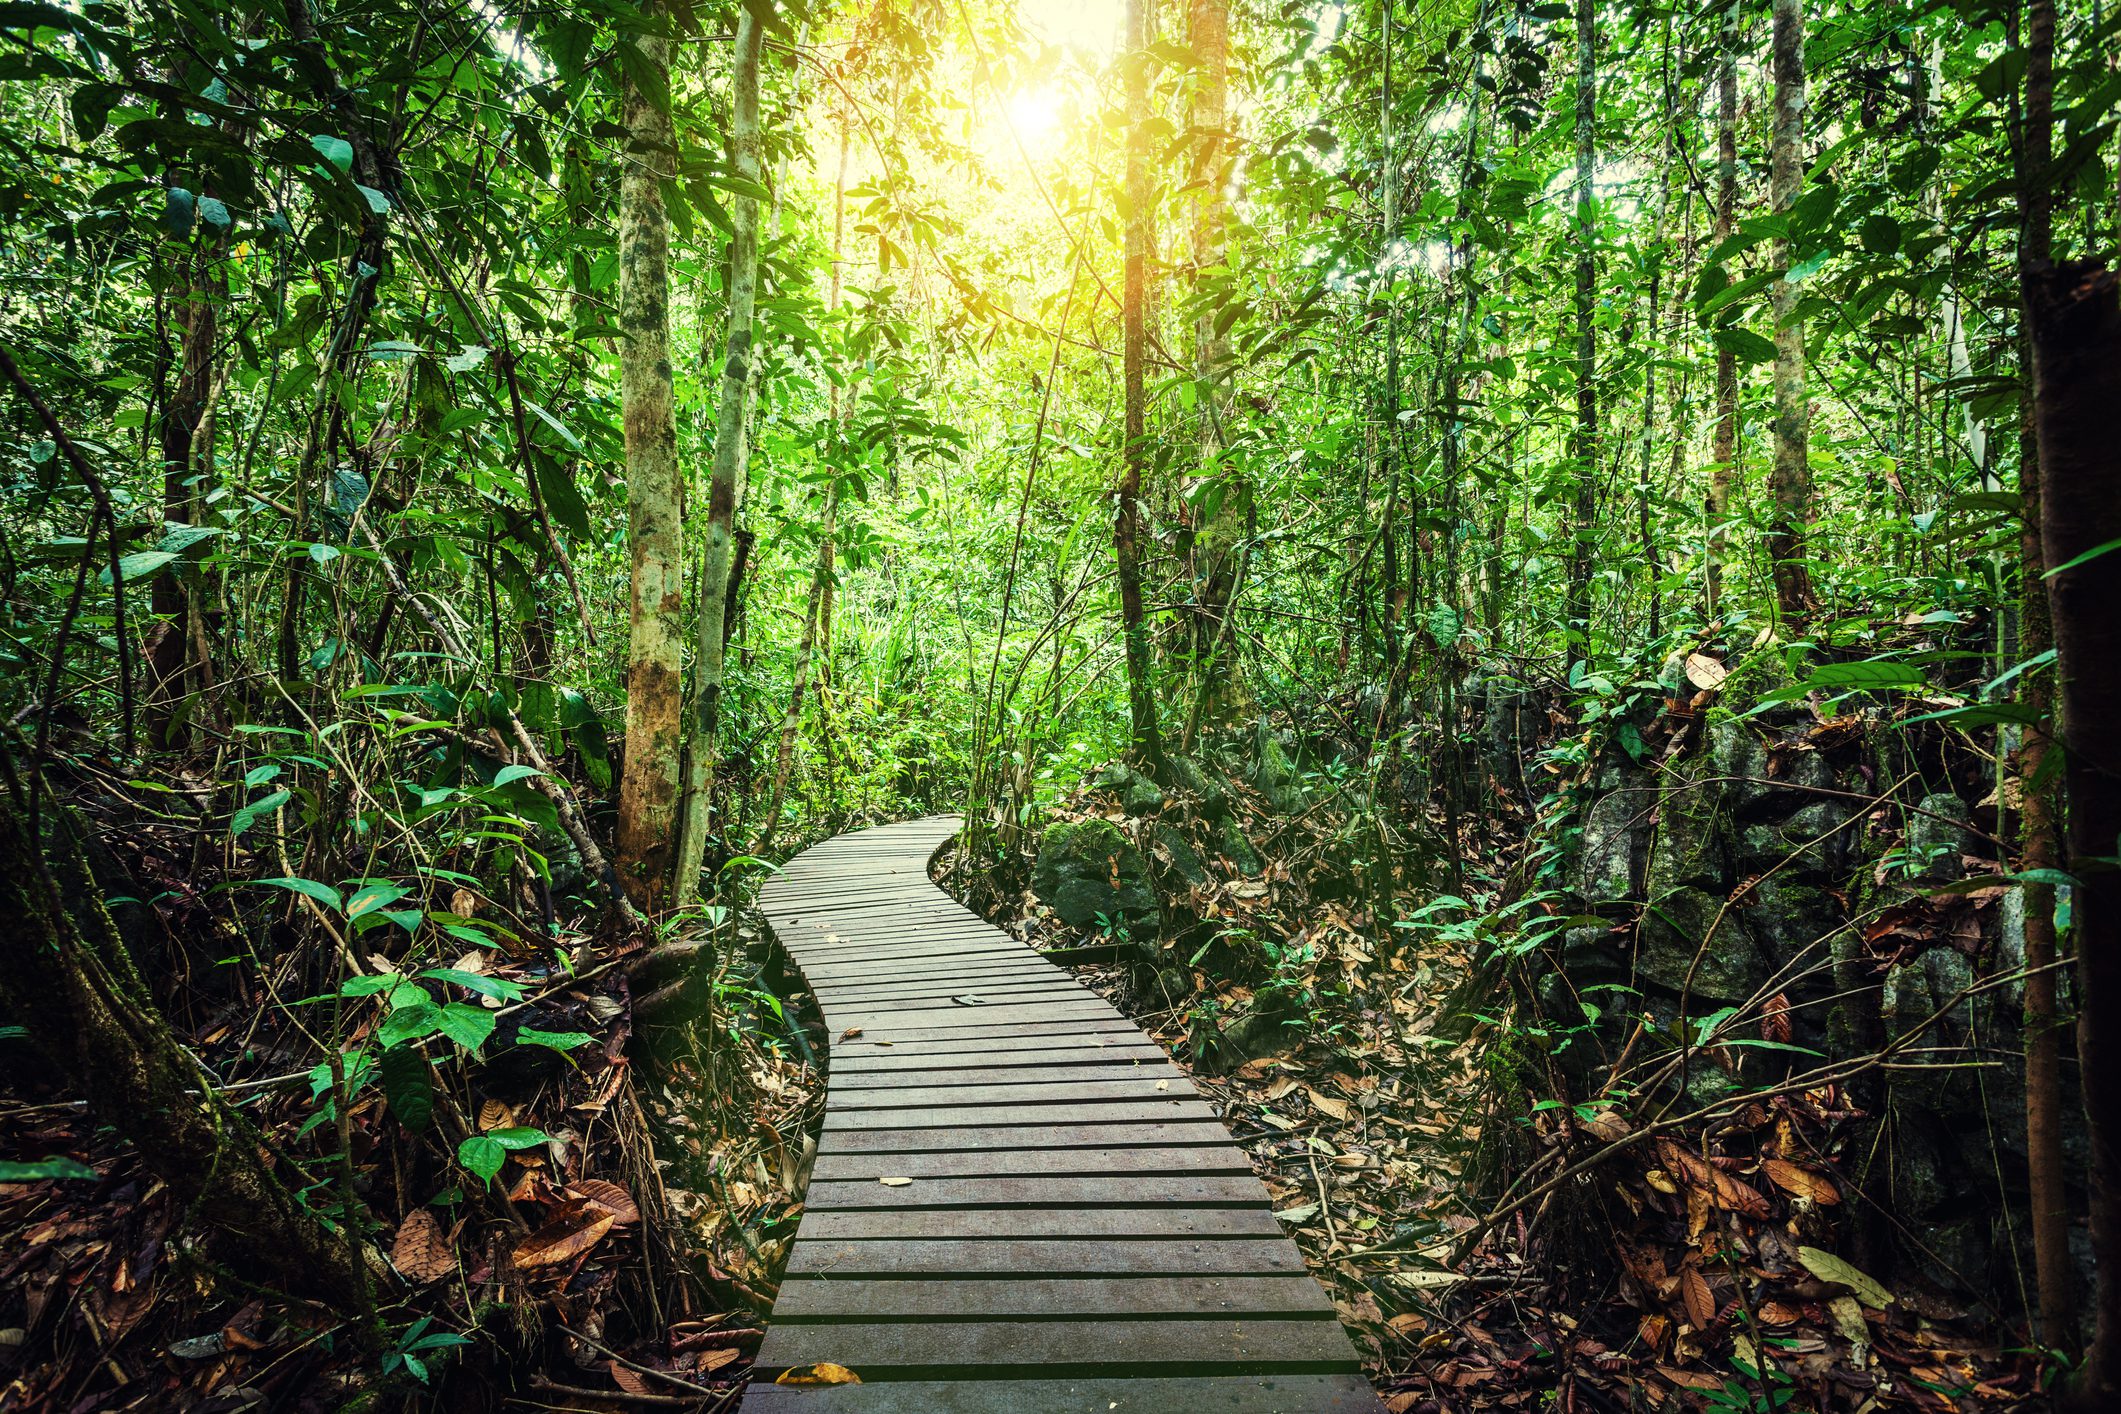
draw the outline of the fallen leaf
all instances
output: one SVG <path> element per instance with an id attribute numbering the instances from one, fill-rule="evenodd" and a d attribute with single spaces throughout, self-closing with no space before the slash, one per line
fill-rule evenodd
<path id="1" fill-rule="evenodd" d="M 1344 1101 L 1324 1094 L 1312 1087 L 1305 1087 L 1305 1092 L 1314 1108 L 1328 1117 L 1338 1121 L 1346 1121 L 1350 1116 L 1352 1108 Z"/>
<path id="2" fill-rule="evenodd" d="M 1797 1250 L 1799 1261 L 1812 1275 L 1823 1281 L 1845 1287 L 1866 1306 L 1881 1310 L 1895 1299 L 1892 1293 L 1874 1279 L 1832 1253 L 1814 1247 L 1800 1246 Z"/>
<path id="3" fill-rule="evenodd" d="M 863 1035 L 863 1028 L 859 1026 L 852 1026 L 843 1031 L 839 1039 L 845 1041 L 854 1039 Z"/>
<path id="4" fill-rule="evenodd" d="M 889 1187 L 901 1187 L 910 1185 L 914 1181 L 911 1177 L 903 1176 L 886 1176 L 879 1179 L 881 1185 Z"/>
<path id="5" fill-rule="evenodd" d="M 517 1127 L 517 1116 L 513 1107 L 497 1099 L 488 1099 L 481 1106 L 478 1118 L 478 1127 L 482 1133 Z"/>
<path id="6" fill-rule="evenodd" d="M 1840 1202 L 1840 1195 L 1835 1185 L 1824 1175 L 1779 1158 L 1770 1158 L 1762 1161 L 1761 1169 L 1775 1184 L 1786 1192 L 1819 1205 L 1830 1206 Z"/>
<path id="7" fill-rule="evenodd" d="M 985 999 L 975 994 L 964 994 L 952 997 L 953 1003 L 965 1006 L 982 1006 L 987 1004 Z"/>
<path id="8" fill-rule="evenodd" d="M 815 1386 L 853 1384 L 861 1383 L 860 1377 L 847 1367 L 827 1362 L 795 1367 L 783 1372 L 774 1382 L 779 1385 Z"/>
<path id="9" fill-rule="evenodd" d="M 1685 663 L 1685 675 L 1689 683 L 1701 690 L 1714 690 L 1720 687 L 1728 675 L 1729 670 L 1720 662 L 1703 654 L 1695 653 L 1688 656 Z"/>
<path id="10" fill-rule="evenodd" d="M 1681 1296 L 1690 1322 L 1697 1331 L 1707 1331 L 1715 1322 L 1716 1304 L 1704 1279 L 1696 1269 L 1689 1267 L 1681 1272 Z"/>
<path id="11" fill-rule="evenodd" d="M 411 1282 L 419 1285 L 438 1280 L 455 1272 L 458 1266 L 457 1257 L 432 1210 L 422 1207 L 409 1214 L 399 1226 L 392 1245 L 391 1263 Z"/>
<path id="12" fill-rule="evenodd" d="M 616 1384 L 627 1393 L 637 1395 L 648 1395 L 656 1392 L 645 1377 L 613 1360 L 608 1360 L 607 1366 L 608 1371 Z"/>
<path id="13" fill-rule="evenodd" d="M 640 1221 L 640 1211 L 630 1193 L 621 1185 L 608 1180 L 596 1179 L 582 1179 L 565 1190 L 572 1196 L 585 1201 L 611 1214 L 614 1226 L 625 1227 Z"/>
<path id="14" fill-rule="evenodd" d="M 614 1214 L 594 1204 L 583 1204 L 562 1210 L 543 1226 L 519 1243 L 511 1256 L 518 1268 L 529 1268 L 554 1264 L 572 1259 L 593 1247 L 614 1225 Z"/>

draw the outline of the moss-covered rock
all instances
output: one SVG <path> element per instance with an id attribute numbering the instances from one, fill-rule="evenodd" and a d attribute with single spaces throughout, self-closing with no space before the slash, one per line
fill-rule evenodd
<path id="1" fill-rule="evenodd" d="M 1191 887 L 1208 884 L 1210 876 L 1197 850 L 1181 831 L 1168 824 L 1158 822 L 1153 827 L 1157 855 L 1168 863 L 1171 869 Z"/>
<path id="2" fill-rule="evenodd" d="M 1744 1001 L 1765 981 L 1767 972 L 1754 941 L 1735 910 L 1724 911 L 1722 900 L 1700 889 L 1681 888 L 1652 901 L 1642 917 L 1636 963 L 1638 981 L 1676 993 L 1683 989 L 1693 998 L 1726 1002 Z"/>
<path id="3" fill-rule="evenodd" d="M 1121 831 L 1109 821 L 1097 819 L 1054 825 L 1043 834 L 1033 877 L 1033 893 L 1071 927 L 1093 929 L 1108 921 L 1134 939 L 1154 938 L 1158 930 L 1159 910 L 1146 862 Z"/>

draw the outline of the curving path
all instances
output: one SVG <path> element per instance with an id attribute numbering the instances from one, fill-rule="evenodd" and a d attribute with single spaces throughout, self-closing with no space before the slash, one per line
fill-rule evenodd
<path id="1" fill-rule="evenodd" d="M 815 995 L 832 1037 L 827 1110 L 803 1219 L 743 1410 L 956 1414 L 1153 1414 L 1153 1410 L 1373 1414 L 1380 1409 L 1330 1304 L 1270 1212 L 1267 1193 L 1209 1105 L 1157 1045 L 1072 976 L 953 901 L 928 881 L 929 860 L 959 827 L 955 817 L 935 817 L 842 835 L 803 853 L 761 890 L 760 908 Z M 815 1387 L 773 1385 L 779 1372 L 821 1361 L 852 1368 L 863 1383 Z"/>

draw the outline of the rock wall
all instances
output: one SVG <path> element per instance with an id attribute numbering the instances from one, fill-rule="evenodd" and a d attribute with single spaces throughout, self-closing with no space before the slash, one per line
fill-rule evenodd
<path id="1" fill-rule="evenodd" d="M 1624 1050 L 1629 1076 L 1649 1076 L 1674 1051 L 1682 1017 L 1697 1026 L 1730 1008 L 1729 1045 L 1688 1064 L 1684 1094 L 1665 1095 L 1690 1109 L 1895 1047 L 1889 1062 L 1849 1074 L 1828 1103 L 1842 1106 L 1838 1159 L 1872 1201 L 1848 1209 L 1849 1237 L 1870 1262 L 1959 1299 L 1978 1298 L 2015 1310 L 2031 1278 L 2024 1218 L 2023 987 L 2006 979 L 2023 963 L 2018 891 L 1983 878 L 2003 867 L 1972 821 L 1984 763 L 1955 756 L 1948 741 L 1870 711 L 1824 720 L 1798 706 L 1748 716 L 1640 724 L 1641 757 L 1609 744 L 1586 773 L 1578 830 L 1565 873 L 1579 916 L 1550 951 L 1536 993 L 1549 1022 L 1574 1032 L 1556 1059 L 1579 1086 L 1605 1085 Z"/>

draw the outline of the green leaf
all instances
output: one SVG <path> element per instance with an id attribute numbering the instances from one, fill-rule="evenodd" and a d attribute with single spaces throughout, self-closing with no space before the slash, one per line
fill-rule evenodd
<path id="1" fill-rule="evenodd" d="M 118 571 L 128 585 L 150 579 L 180 558 L 176 553 L 160 550 L 133 551 L 119 558 Z M 113 583 L 110 569 L 106 566 L 100 577 L 100 582 L 107 586 Z"/>
<path id="2" fill-rule="evenodd" d="M 338 990 L 339 995 L 347 997 L 358 997 L 371 995 L 395 988 L 405 981 L 401 974 L 390 972 L 376 975 L 365 975 L 347 979 Z"/>
<path id="3" fill-rule="evenodd" d="M 419 973 L 420 977 L 445 981 L 461 986 L 481 995 L 505 1001 L 521 1000 L 525 990 L 520 983 L 454 968 L 429 968 Z"/>
<path id="4" fill-rule="evenodd" d="M 376 215 L 387 215 L 393 207 L 387 194 L 373 187 L 355 183 L 355 189 L 366 201 L 372 213 Z"/>
<path id="5" fill-rule="evenodd" d="M 525 1025 L 517 1033 L 517 1044 L 545 1046 L 560 1051 L 568 1051 L 593 1043 L 594 1039 L 590 1034 L 579 1032 L 546 1032 Z"/>
<path id="6" fill-rule="evenodd" d="M 534 472 L 541 495 L 554 520 L 577 539 L 592 539 L 589 511 L 568 465 L 544 453 L 542 449 L 533 449 Z"/>
<path id="7" fill-rule="evenodd" d="M 72 1158 L 60 1156 L 27 1162 L 0 1160 L 0 1184 L 43 1180 L 93 1180 L 99 1177 L 94 1169 Z"/>
<path id="8" fill-rule="evenodd" d="M 158 222 L 164 232 L 173 237 L 182 238 L 191 234 L 197 215 L 197 201 L 192 192 L 180 187 L 166 189 L 163 209 Z"/>
<path id="9" fill-rule="evenodd" d="M 394 1010 L 379 1027 L 376 1034 L 377 1043 L 386 1049 L 408 1044 L 444 1029 L 443 1009 L 424 999 Z"/>
<path id="10" fill-rule="evenodd" d="M 387 882 L 365 883 L 346 904 L 345 913 L 350 918 L 357 918 L 398 901 L 409 894 L 410 890 L 404 886 Z"/>
<path id="11" fill-rule="evenodd" d="M 1904 663 L 1874 662 L 1853 663 L 1823 664 L 1811 671 L 1802 686 L 1807 690 L 1920 690 L 1928 684 L 1919 669 Z"/>
<path id="12" fill-rule="evenodd" d="M 230 836 L 239 838 L 253 826 L 257 820 L 272 813 L 292 798 L 292 791 L 281 787 L 269 795 L 246 805 L 234 812 L 230 824 Z"/>
<path id="13" fill-rule="evenodd" d="M 444 359 L 444 368 L 453 373 L 462 373 L 467 372 L 483 364 L 489 356 L 490 351 L 486 346 L 475 344 L 466 344 L 461 346 L 460 352 Z"/>
<path id="14" fill-rule="evenodd" d="M 483 1182 L 490 1184 L 498 1174 L 506 1158 L 506 1148 L 491 1136 L 479 1135 L 467 1138 L 460 1143 L 457 1156 L 460 1164 Z"/>
<path id="15" fill-rule="evenodd" d="M 495 1014 L 481 1007 L 464 1003 L 452 1002 L 441 1008 L 439 1028 L 444 1035 L 465 1049 L 475 1051 L 491 1036 L 497 1024 Z"/>
<path id="16" fill-rule="evenodd" d="M 320 156 L 341 174 L 350 174 L 354 155 L 352 145 L 342 138 L 321 135 L 310 138 L 311 146 Z"/>
<path id="17" fill-rule="evenodd" d="M 535 768 L 526 765 L 512 764 L 501 768 L 496 773 L 493 784 L 496 788 L 508 786 L 520 781 L 540 776 L 542 773 Z"/>
<path id="18" fill-rule="evenodd" d="M 2080 566 L 2092 560 L 2121 548 L 2121 539 L 2113 539 L 2082 553 L 2044 573 L 2042 579 L 2051 578 Z"/>
<path id="19" fill-rule="evenodd" d="M 317 881 L 295 878 L 276 877 L 254 881 L 260 885 L 278 887 L 303 895 L 343 913 L 345 904 L 339 891 Z"/>
<path id="20" fill-rule="evenodd" d="M 1717 328 L 1712 335 L 1716 347 L 1732 354 L 1744 362 L 1754 364 L 1772 361 L 1775 356 L 1775 349 L 1772 341 L 1749 330 L 1736 326 Z"/>
<path id="21" fill-rule="evenodd" d="M 1834 1254 L 1809 1246 L 1798 1246 L 1797 1253 L 1800 1263 L 1819 1280 L 1845 1287 L 1867 1306 L 1881 1310 L 1895 1300 L 1893 1294 L 1877 1281 Z"/>
<path id="22" fill-rule="evenodd" d="M 413 1046 L 385 1050 L 380 1063 L 381 1081 L 390 1110 L 405 1128 L 417 1132 L 425 1130 L 432 1122 L 433 1098 L 431 1067 L 425 1057 Z"/>

